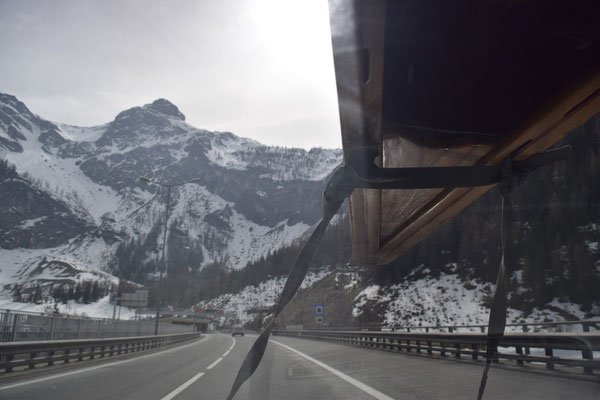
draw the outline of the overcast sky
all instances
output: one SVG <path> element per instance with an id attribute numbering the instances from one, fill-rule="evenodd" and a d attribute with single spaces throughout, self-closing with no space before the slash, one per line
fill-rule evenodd
<path id="1" fill-rule="evenodd" d="M 0 91 L 15 95 L 35 113 L 49 120 L 83 126 L 99 125 L 113 120 L 118 112 L 163 97 L 173 102 L 194 126 L 211 130 L 230 131 L 239 136 L 250 137 L 266 144 L 310 148 L 314 146 L 341 147 L 337 103 L 329 27 L 327 0 L 141 0 L 137 1 L 111 0 L 0 0 Z"/>

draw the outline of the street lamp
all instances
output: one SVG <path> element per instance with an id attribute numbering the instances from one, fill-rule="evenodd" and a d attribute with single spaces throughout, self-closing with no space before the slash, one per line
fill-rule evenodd
<path id="1" fill-rule="evenodd" d="M 162 287 L 162 282 L 163 270 L 167 270 L 167 260 L 165 256 L 166 240 L 168 225 L 169 212 L 171 191 L 173 187 L 178 187 L 187 184 L 200 182 L 201 178 L 196 178 L 183 182 L 175 184 L 167 184 L 155 181 L 142 175 L 139 179 L 144 182 L 161 186 L 167 188 L 167 197 L 165 211 L 165 217 L 163 237 L 162 258 L 162 263 L 164 267 L 159 268 L 158 296 L 155 326 L 155 335 L 158 335 Z"/>

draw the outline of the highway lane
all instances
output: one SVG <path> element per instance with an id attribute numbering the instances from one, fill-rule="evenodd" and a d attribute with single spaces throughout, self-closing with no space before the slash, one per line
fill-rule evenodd
<path id="1" fill-rule="evenodd" d="M 252 378 L 241 387 L 236 399 L 416 399 L 475 399 L 482 370 L 481 364 L 459 363 L 449 360 L 432 359 L 294 338 L 274 337 L 268 347 L 262 362 Z M 240 365 L 256 336 L 252 335 L 234 339 L 227 335 L 208 335 L 205 339 L 164 351 L 130 359 L 55 373 L 28 381 L 0 386 L 0 399 L 146 399 L 155 400 L 225 399 Z M 485 399 L 595 399 L 600 398 L 600 383 L 563 378 L 504 369 L 492 368 Z"/>

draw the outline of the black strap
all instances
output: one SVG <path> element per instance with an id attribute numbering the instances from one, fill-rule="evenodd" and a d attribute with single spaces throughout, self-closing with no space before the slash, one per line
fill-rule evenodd
<path id="1" fill-rule="evenodd" d="M 507 233 L 512 217 L 512 204 L 509 192 L 502 194 L 501 243 L 501 260 L 496 282 L 496 287 L 493 298 L 489 318 L 486 345 L 486 361 L 478 392 L 478 400 L 481 400 L 486 386 L 489 369 L 492 362 L 498 350 L 498 346 L 503 338 L 506 324 L 507 310 L 506 276 L 505 269 L 505 254 Z"/>
<path id="2" fill-rule="evenodd" d="M 479 388 L 477 400 L 481 400 L 484 393 L 491 364 L 498 352 L 498 347 L 504 335 L 507 315 L 507 299 L 505 257 L 508 233 L 513 213 L 513 208 L 510 195 L 524 183 L 529 173 L 538 169 L 547 164 L 566 159 L 570 156 L 570 145 L 561 148 L 537 154 L 531 157 L 524 163 L 511 166 L 508 162 L 503 163 L 503 168 L 511 168 L 512 172 L 506 170 L 500 173 L 507 177 L 498 184 L 502 196 L 501 223 L 501 259 L 497 277 L 495 290 L 490 311 L 486 344 L 486 361 Z"/>
<path id="3" fill-rule="evenodd" d="M 274 312 L 264 329 L 248 353 L 239 370 L 227 399 L 233 399 L 240 387 L 254 372 L 258 366 L 265 352 L 275 319 L 294 296 L 308 272 L 312 259 L 318 248 L 324 233 L 333 216 L 337 213 L 343 202 L 353 191 L 353 186 L 341 184 L 353 178 L 348 174 L 348 169 L 342 167 L 336 171 L 330 180 L 323 195 L 323 217 L 297 257 L 292 267 Z"/>
<path id="4" fill-rule="evenodd" d="M 498 165 L 490 166 L 444 167 L 415 167 L 393 168 L 381 168 L 376 165 L 375 160 L 379 155 L 377 149 L 371 147 L 357 148 L 348 155 L 347 166 L 353 174 L 353 179 L 341 184 L 351 184 L 358 188 L 387 189 L 413 189 L 469 187 L 486 186 L 507 181 L 512 181 L 511 185 L 519 185 L 528 173 L 536 170 L 544 165 L 569 158 L 571 150 L 570 145 L 536 154 L 524 161 L 515 161 L 509 156 Z"/>
<path id="5" fill-rule="evenodd" d="M 276 318 L 294 296 L 308 272 L 312 259 L 318 248 L 327 226 L 346 198 L 357 188 L 398 189 L 410 189 L 438 187 L 442 188 L 474 186 L 483 186 L 502 182 L 506 188 L 516 187 L 522 182 L 528 171 L 554 160 L 568 158 L 570 148 L 562 148 L 532 157 L 524 164 L 512 163 L 510 156 L 498 166 L 482 167 L 401 168 L 378 168 L 374 161 L 379 154 L 375 148 L 363 148 L 352 152 L 348 157 L 347 164 L 336 171 L 332 176 L 323 194 L 323 217 L 295 260 L 274 312 L 256 341 L 250 349 L 239 370 L 227 399 L 231 400 L 245 381 L 253 374 L 263 357 Z M 506 314 L 506 297 L 504 285 L 504 262 L 501 263 L 502 283 L 502 297 L 497 290 L 492 304 L 503 301 L 504 312 L 501 304 L 495 307 L 499 310 L 490 314 L 490 325 L 494 314 L 494 320 L 502 321 L 501 331 L 503 336 Z M 486 361 L 486 368 L 482 382 L 484 388 L 489 366 Z M 525 164 L 531 159 L 536 161 L 533 166 Z M 500 331 L 499 326 L 494 323 L 493 329 Z"/>

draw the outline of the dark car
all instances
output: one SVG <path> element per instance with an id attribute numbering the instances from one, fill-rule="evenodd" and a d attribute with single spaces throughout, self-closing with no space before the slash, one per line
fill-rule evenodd
<path id="1" fill-rule="evenodd" d="M 232 336 L 241 335 L 239 336 L 244 336 L 244 329 L 241 327 L 234 327 L 232 331 Z"/>

